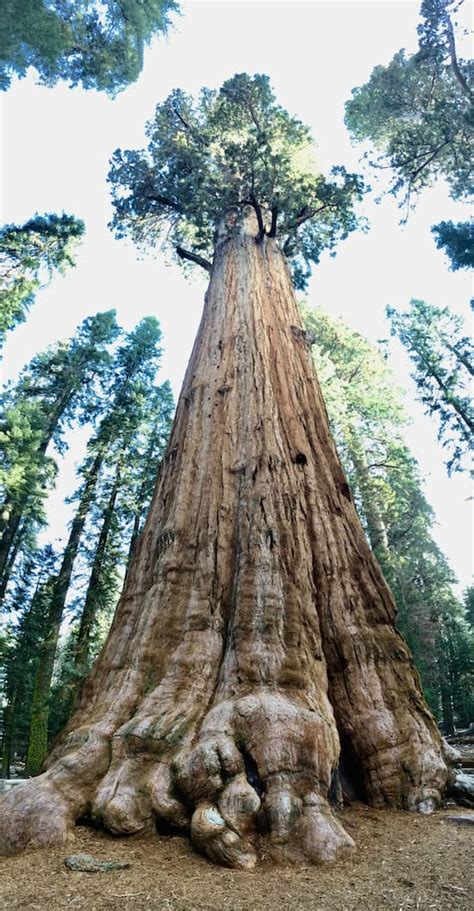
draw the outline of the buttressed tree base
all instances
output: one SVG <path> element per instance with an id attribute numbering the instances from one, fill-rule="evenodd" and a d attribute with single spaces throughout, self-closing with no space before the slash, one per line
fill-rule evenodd
<path id="1" fill-rule="evenodd" d="M 12 790 L 4 800 L 1 825 L 2 849 L 7 852 L 66 841 L 80 817 L 117 834 L 134 833 L 161 823 L 171 831 L 189 831 L 195 845 L 215 862 L 252 869 L 261 849 L 278 863 L 333 861 L 355 847 L 330 805 L 331 784 L 340 765 L 374 807 L 393 806 L 429 812 L 439 801 L 448 777 L 440 735 L 421 694 L 418 677 L 405 642 L 394 628 L 395 604 L 364 536 L 334 447 L 285 258 L 275 238 L 260 235 L 254 214 L 242 209 L 226 217 L 219 232 L 203 316 L 183 386 L 170 442 L 159 476 L 153 503 L 105 646 L 85 686 L 78 709 L 54 747 L 44 774 Z"/>

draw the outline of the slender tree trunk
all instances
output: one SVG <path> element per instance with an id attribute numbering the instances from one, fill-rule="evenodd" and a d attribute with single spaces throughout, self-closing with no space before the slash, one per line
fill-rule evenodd
<path id="1" fill-rule="evenodd" d="M 147 501 L 150 495 L 150 490 L 149 479 L 144 478 L 140 486 L 137 499 L 139 507 L 135 515 L 130 540 L 126 565 L 126 574 L 132 563 L 133 557 L 137 543 L 139 539 L 141 525 L 145 515 L 143 507 L 143 503 Z M 143 460 L 144 464 L 152 474 L 156 473 L 156 467 L 151 464 L 151 456 L 156 441 L 152 439 Z"/>
<path id="2" fill-rule="evenodd" d="M 444 628 L 444 636 L 439 636 L 437 643 L 437 661 L 439 672 L 439 680 L 441 699 L 444 732 L 449 735 L 455 733 L 454 709 L 455 681 L 453 676 L 452 643 L 449 626 Z"/>
<path id="3" fill-rule="evenodd" d="M 95 621 L 101 604 L 97 599 L 105 555 L 113 520 L 116 503 L 121 484 L 120 467 L 120 462 L 117 467 L 114 481 L 103 516 L 102 525 L 95 553 L 90 577 L 81 617 L 77 639 L 75 646 L 73 663 L 76 679 L 71 696 L 71 709 L 74 705 L 79 691 L 89 662 L 91 637 Z"/>
<path id="4" fill-rule="evenodd" d="M 128 555 L 126 565 L 126 572 L 128 573 L 139 537 L 141 525 L 144 518 L 144 514 L 143 503 L 147 501 L 153 489 L 150 485 L 150 478 L 143 474 L 137 497 L 138 508 L 135 514 L 129 546 Z M 153 475 L 156 471 L 156 466 L 153 465 L 152 458 L 156 445 L 156 437 L 152 435 L 143 459 L 143 466 L 147 471 Z"/>
<path id="5" fill-rule="evenodd" d="M 8 779 L 10 776 L 10 770 L 12 755 L 13 736 L 15 725 L 15 715 L 17 700 L 17 695 L 18 687 L 16 683 L 8 697 L 8 701 L 3 714 L 2 762 L 2 777 Z"/>
<path id="6" fill-rule="evenodd" d="M 8 560 L 4 568 L 3 574 L 0 575 L 0 603 L 2 602 L 6 594 L 11 575 L 24 535 L 24 526 L 21 527 L 16 535 L 13 546 L 8 557 Z"/>
<path id="7" fill-rule="evenodd" d="M 19 539 L 20 525 L 30 498 L 29 492 L 25 491 L 20 499 L 13 508 L 2 534 L 0 541 L 0 584 L 6 589 L 11 571 L 17 556 L 21 542 Z M 64 392 L 60 395 L 50 410 L 47 423 L 44 429 L 37 451 L 40 459 L 44 459 L 49 445 L 62 417 L 70 402 L 75 389 L 69 385 Z"/>
<path id="8" fill-rule="evenodd" d="M 439 679 L 441 698 L 442 715 L 444 732 L 447 736 L 455 733 L 455 728 L 451 688 L 446 673 L 446 669 L 442 661 L 441 663 Z"/>
<path id="9" fill-rule="evenodd" d="M 24 504 L 20 507 L 15 507 L 10 516 L 1 538 L 0 543 L 0 579 L 4 583 L 6 578 L 5 589 L 8 582 L 8 578 L 14 563 L 9 563 L 10 556 L 15 547 L 16 540 L 23 513 L 23 509 L 26 504 L 26 499 Z"/>
<path id="10" fill-rule="evenodd" d="M 356 474 L 362 501 L 362 506 L 367 524 L 367 530 L 372 549 L 379 560 L 383 568 L 388 568 L 390 563 L 390 556 L 387 532 L 381 511 L 373 481 L 371 477 L 366 455 L 364 448 L 352 440 L 349 444 L 349 455 L 354 467 Z"/>
<path id="11" fill-rule="evenodd" d="M 233 866 L 253 867 L 261 841 L 274 860 L 308 863 L 334 859 L 354 847 L 327 800 L 340 760 L 340 741 L 361 772 L 369 802 L 429 811 L 439 799 L 447 778 L 440 735 L 421 694 L 418 677 L 404 640 L 394 629 L 395 604 L 366 540 L 336 454 L 284 258 L 274 238 L 255 243 L 258 229 L 253 218 L 238 222 L 230 216 L 219 233 L 203 317 L 184 382 L 171 437 L 150 510 L 105 647 L 84 687 L 80 704 L 48 758 L 48 772 L 6 797 L 0 831 L 6 851 L 65 840 L 76 818 L 87 813 L 115 834 L 148 828 L 156 817 L 189 832 L 196 846 L 213 860 Z"/>
<path id="12" fill-rule="evenodd" d="M 466 355 L 455 346 L 451 345 L 443 339 L 445 345 L 447 349 L 453 353 L 458 361 L 465 367 L 471 376 L 474 376 L 474 367 L 472 363 Z"/>
<path id="13" fill-rule="evenodd" d="M 47 752 L 48 736 L 49 703 L 54 665 L 62 620 L 67 596 L 75 562 L 86 520 L 93 498 L 104 456 L 102 449 L 95 459 L 88 476 L 75 517 L 72 523 L 70 534 L 64 553 L 61 567 L 52 591 L 48 617 L 48 632 L 39 650 L 39 663 L 34 685 L 26 764 L 26 770 L 29 775 L 36 775 L 40 772 Z"/>
<path id="14" fill-rule="evenodd" d="M 461 406 L 457 397 L 452 396 L 449 389 L 436 371 L 431 367 L 427 367 L 427 371 L 433 378 L 443 394 L 445 404 L 452 407 L 457 415 L 456 420 L 465 439 L 470 443 L 474 430 L 474 422 L 470 414 Z"/>
<path id="15" fill-rule="evenodd" d="M 140 527 L 142 515 L 141 512 L 137 512 L 135 516 L 130 541 L 126 565 L 126 574 L 127 574 L 132 564 L 133 558 L 138 541 L 140 532 Z"/>

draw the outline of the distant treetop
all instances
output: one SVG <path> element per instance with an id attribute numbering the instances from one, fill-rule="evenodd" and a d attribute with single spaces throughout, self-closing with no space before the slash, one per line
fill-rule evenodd
<path id="1" fill-rule="evenodd" d="M 27 313 L 42 282 L 49 280 L 55 270 L 64 271 L 66 267 L 74 265 L 73 251 L 85 232 L 84 223 L 79 219 L 64 213 L 60 215 L 52 214 L 36 215 L 23 225 L 7 224 L 0 228 L 0 349 L 3 343 L 6 332 L 25 319 Z"/>
<path id="2" fill-rule="evenodd" d="M 137 79 L 142 69 L 144 46 L 157 34 L 166 32 L 170 23 L 170 14 L 179 10 L 175 0 L 3 0 L 0 27 L 0 89 L 8 89 L 13 75 L 24 76 L 31 65 L 40 73 L 40 83 L 51 86 L 62 79 L 74 86 L 79 85 L 87 89 L 93 88 L 115 94 Z"/>
<path id="3" fill-rule="evenodd" d="M 388 66 L 376 66 L 366 84 L 353 90 L 353 97 L 346 104 L 346 123 L 356 141 L 371 140 L 379 156 L 372 163 L 375 167 L 391 169 L 393 177 L 391 190 L 409 207 L 416 194 L 440 178 L 445 178 L 454 199 L 465 199 L 473 190 L 472 167 L 473 152 L 472 129 L 474 121 L 473 65 L 471 61 L 458 57 L 456 41 L 463 35 L 455 17 L 462 3 L 451 0 L 423 0 L 420 11 L 421 21 L 418 27 L 419 50 L 409 57 L 403 49 L 397 52 Z"/>

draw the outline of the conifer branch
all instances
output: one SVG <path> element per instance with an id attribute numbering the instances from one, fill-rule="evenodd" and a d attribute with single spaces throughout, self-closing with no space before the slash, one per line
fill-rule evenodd
<path id="1" fill-rule="evenodd" d="M 208 272 L 211 272 L 212 265 L 209 261 L 199 255 L 187 250 L 182 247 L 178 245 L 176 248 L 176 253 L 181 259 L 185 259 L 190 261 L 200 266 Z"/>

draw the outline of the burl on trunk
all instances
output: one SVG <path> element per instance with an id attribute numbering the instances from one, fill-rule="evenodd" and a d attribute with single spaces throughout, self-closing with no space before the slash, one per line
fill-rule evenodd
<path id="1" fill-rule="evenodd" d="M 45 774 L 15 789 L 6 797 L 1 826 L 4 851 L 64 841 L 79 817 L 87 817 L 115 833 L 134 833 L 157 822 L 189 832 L 195 844 L 216 862 L 251 868 L 263 842 L 267 856 L 286 862 L 332 860 L 354 847 L 329 803 L 331 784 L 342 760 L 347 775 L 360 779 L 369 803 L 429 811 L 438 801 L 448 778 L 440 736 L 423 699 L 411 656 L 394 626 L 395 604 L 363 534 L 328 428 L 328 422 L 284 257 L 275 239 L 257 240 L 254 219 L 229 216 L 220 230 L 203 317 L 183 386 L 167 454 L 160 471 L 154 499 L 105 647 L 84 688 L 80 705 L 49 757 Z"/>

